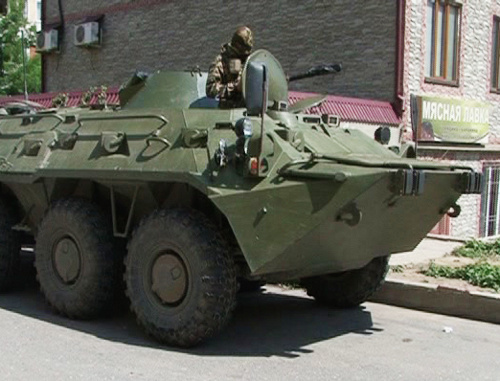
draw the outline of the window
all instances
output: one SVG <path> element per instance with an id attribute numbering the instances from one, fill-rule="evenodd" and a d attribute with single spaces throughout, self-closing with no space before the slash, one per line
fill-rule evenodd
<path id="1" fill-rule="evenodd" d="M 42 11 L 42 7 L 41 0 L 38 0 L 37 2 L 37 6 L 36 23 L 36 29 L 37 31 L 41 31 L 41 25 Z"/>
<path id="2" fill-rule="evenodd" d="M 491 85 L 492 91 L 500 93 L 500 18 L 495 16 L 493 27 L 493 44 L 492 55 L 493 53 L 492 60 L 492 83 Z"/>
<path id="3" fill-rule="evenodd" d="M 8 1 L 6 0 L 0 0 L 0 15 L 6 15 L 8 10 Z"/>
<path id="4" fill-rule="evenodd" d="M 449 0 L 427 0 L 427 7 L 426 49 L 425 64 L 425 74 L 428 80 L 432 82 L 440 82 L 452 84 L 458 84 L 458 50 L 460 15 L 461 10 L 460 6 Z"/>
<path id="5" fill-rule="evenodd" d="M 484 171 L 485 181 L 482 198 L 481 215 L 481 235 L 485 237 L 499 235 L 500 233 L 500 166 L 487 166 Z"/>

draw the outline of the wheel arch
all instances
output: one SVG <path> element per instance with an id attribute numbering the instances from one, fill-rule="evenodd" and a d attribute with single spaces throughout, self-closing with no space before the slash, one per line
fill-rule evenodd
<path id="1" fill-rule="evenodd" d="M 133 228 L 146 216 L 156 209 L 181 207 L 194 209 L 200 211 L 210 218 L 223 233 L 226 239 L 236 243 L 234 235 L 228 221 L 225 216 L 199 185 L 184 181 L 144 181 L 140 182 L 91 179 L 42 178 L 32 183 L 0 183 L 0 195 L 4 195 L 9 201 L 15 202 L 19 209 L 20 221 L 26 231 L 35 235 L 39 224 L 50 206 L 54 201 L 65 198 L 81 198 L 94 201 L 112 221 L 115 236 L 128 238 Z"/>

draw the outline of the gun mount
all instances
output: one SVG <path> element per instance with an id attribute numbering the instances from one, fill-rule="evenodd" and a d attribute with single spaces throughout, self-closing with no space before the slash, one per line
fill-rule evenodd
<path id="1" fill-rule="evenodd" d="M 339 73 L 342 69 L 342 64 L 332 64 L 330 65 L 320 65 L 312 67 L 308 70 L 306 72 L 290 76 L 289 78 L 289 82 L 295 81 L 303 79 L 326 75 Z"/>

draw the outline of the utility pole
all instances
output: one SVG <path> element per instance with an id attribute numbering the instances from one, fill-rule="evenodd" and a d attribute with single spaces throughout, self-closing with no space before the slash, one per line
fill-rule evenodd
<path id="1" fill-rule="evenodd" d="M 21 44 L 23 51 L 23 62 L 24 82 L 24 100 L 28 101 L 28 82 L 26 78 L 26 49 L 24 46 L 24 29 L 21 29 Z"/>
<path id="2" fill-rule="evenodd" d="M 24 29 L 21 30 L 22 46 L 23 68 L 24 76 L 24 93 L 25 99 L 27 102 L 28 98 L 27 79 L 26 59 L 25 39 L 24 36 Z"/>
<path id="3" fill-rule="evenodd" d="M 3 36 L 0 31 L 0 77 L 2 77 L 5 75 L 4 60 L 4 53 Z M 0 0 L 0 17 L 2 16 L 6 16 L 8 12 L 9 4 L 8 5 L 8 0 Z"/>
<path id="4" fill-rule="evenodd" d="M 4 75 L 4 54 L 3 37 L 0 33 L 0 77 L 3 77 Z"/>
<path id="5" fill-rule="evenodd" d="M 3 36 L 0 32 L 0 77 L 4 77 L 4 57 Z M 0 0 L 0 16 L 4 16 L 7 14 L 8 0 Z"/>

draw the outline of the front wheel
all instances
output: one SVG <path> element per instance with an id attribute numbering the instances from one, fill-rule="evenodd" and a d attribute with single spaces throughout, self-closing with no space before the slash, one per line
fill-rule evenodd
<path id="1" fill-rule="evenodd" d="M 320 303 L 330 307 L 339 308 L 355 307 L 364 302 L 380 287 L 384 280 L 388 270 L 388 266 L 389 256 L 375 258 L 365 266 L 359 269 L 352 270 L 331 274 L 302 279 L 302 285 L 306 288 L 308 295 L 312 296 Z"/>
<path id="2" fill-rule="evenodd" d="M 126 274 L 127 294 L 131 302 L 131 307 L 139 323 L 148 334 L 165 344 L 183 347 L 191 347 L 219 332 L 228 321 L 235 304 L 236 293 L 238 287 L 234 262 L 226 244 L 213 224 L 202 213 L 185 209 L 157 210 L 142 221 L 131 239 L 126 260 Z"/>

